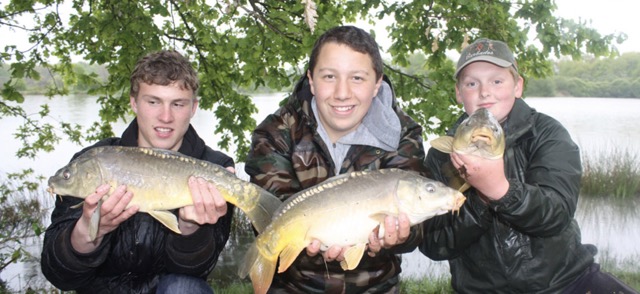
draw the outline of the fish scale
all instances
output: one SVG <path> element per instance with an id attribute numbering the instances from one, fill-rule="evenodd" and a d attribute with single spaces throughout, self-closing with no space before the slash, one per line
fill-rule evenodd
<path id="1" fill-rule="evenodd" d="M 193 158 L 171 150 L 136 147 L 114 146 L 99 146 L 86 151 L 64 167 L 58 170 L 55 175 L 49 178 L 49 192 L 57 195 L 84 198 L 93 193 L 96 187 L 106 183 L 112 186 L 110 193 L 118 186 L 124 184 L 134 196 L 129 204 L 139 206 L 139 211 L 147 213 L 176 233 L 180 233 L 176 216 L 168 210 L 171 210 L 193 204 L 188 184 L 189 177 L 193 176 L 200 177 L 214 184 L 226 201 L 236 206 L 246 214 L 258 232 L 262 231 L 269 223 L 273 214 L 282 203 L 278 198 L 257 185 L 240 179 L 223 167 L 210 162 Z M 97 223 L 90 225 L 97 232 Z"/>
<path id="2" fill-rule="evenodd" d="M 278 273 L 285 271 L 312 240 L 317 238 L 322 244 L 323 249 L 334 245 L 351 246 L 345 253 L 345 260 L 339 264 L 346 270 L 354 269 L 359 263 L 364 253 L 369 234 L 380 225 L 380 234 L 384 234 L 384 218 L 388 215 L 396 216 L 400 213 L 406 214 L 412 226 L 438 214 L 458 209 L 466 199 L 461 193 L 439 182 L 423 177 L 417 173 L 398 169 L 383 169 L 374 171 L 361 171 L 340 175 L 329 179 L 322 183 L 299 192 L 291 196 L 274 215 L 271 223 L 258 235 L 246 254 L 238 272 L 241 277 L 249 275 L 252 281 L 255 293 L 261 294 L 266 292 L 270 285 L 279 259 Z"/>

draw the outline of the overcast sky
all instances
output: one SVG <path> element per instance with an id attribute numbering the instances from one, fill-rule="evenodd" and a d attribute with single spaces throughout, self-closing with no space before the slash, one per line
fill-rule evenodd
<path id="1" fill-rule="evenodd" d="M 631 4 L 636 1 L 624 0 L 608 0 L 604 1 L 586 0 L 556 0 L 557 9 L 555 14 L 564 18 L 590 20 L 592 21 L 591 26 L 595 28 L 602 34 L 608 34 L 612 33 L 623 32 L 628 35 L 628 40 L 621 45 L 616 45 L 621 53 L 628 52 L 640 52 L 640 24 L 638 12 Z"/>
<path id="2" fill-rule="evenodd" d="M 631 7 L 630 0 L 609 0 L 605 1 L 585 0 L 556 0 L 557 9 L 555 15 L 565 18 L 586 20 L 591 22 L 591 27 L 595 28 L 602 34 L 608 34 L 622 32 L 627 34 L 628 40 L 621 45 L 613 44 L 618 48 L 621 53 L 628 52 L 640 52 L 640 21 L 638 21 L 638 15 L 637 10 Z M 3 47 L 9 43 L 18 45 L 18 50 L 27 50 L 30 46 L 27 42 L 24 32 L 17 33 L 9 32 L 3 27 L 0 31 L 0 46 Z M 386 36 L 377 35 L 376 38 L 386 50 L 385 42 Z"/>

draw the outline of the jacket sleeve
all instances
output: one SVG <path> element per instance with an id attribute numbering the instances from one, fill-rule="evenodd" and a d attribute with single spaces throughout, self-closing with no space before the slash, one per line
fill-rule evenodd
<path id="1" fill-rule="evenodd" d="M 52 223 L 48 227 L 45 233 L 41 257 L 41 268 L 44 275 L 53 285 L 62 290 L 73 290 L 81 287 L 90 284 L 95 277 L 98 266 L 104 263 L 110 250 L 109 241 L 110 235 L 105 235 L 99 247 L 95 251 L 88 254 L 83 254 L 79 253 L 72 248 L 70 238 L 71 232 L 82 213 L 82 208 L 72 208 L 70 207 L 81 202 L 81 199 L 70 197 L 58 197 L 51 217 Z"/>
<path id="2" fill-rule="evenodd" d="M 428 257 L 434 260 L 445 260 L 455 258 L 459 253 L 479 239 L 488 229 L 492 221 L 492 217 L 487 205 L 483 203 L 475 193 L 471 189 L 465 193 L 467 199 L 458 212 L 453 214 L 445 214 L 433 217 L 423 223 L 423 241 L 419 247 L 420 251 Z M 447 175 L 447 166 L 450 162 L 449 155 L 430 147 L 426 160 L 426 166 L 433 174 L 433 179 L 448 184 L 450 179 Z"/>
<path id="3" fill-rule="evenodd" d="M 218 220 L 217 224 L 210 224 L 204 225 L 191 235 L 185 236 L 174 234 L 168 234 L 165 248 L 167 257 L 165 264 L 168 272 L 183 274 L 206 278 L 216 265 L 218 258 L 228 239 L 233 212 L 233 207 L 230 207 L 227 214 Z"/>
<path id="4" fill-rule="evenodd" d="M 526 168 L 522 171 L 525 179 L 519 179 L 513 176 L 509 179 L 510 187 L 505 197 L 489 203 L 491 210 L 495 211 L 499 218 L 517 230 L 525 234 L 538 237 L 547 237 L 559 234 L 571 224 L 577 206 L 582 172 L 579 148 L 571 139 L 570 135 L 562 125 L 554 119 L 544 116 L 539 116 L 537 123 L 537 134 L 533 135 L 532 144 L 523 144 L 523 154 L 528 155 Z M 512 157 L 514 161 L 519 159 L 517 155 Z M 508 174 L 523 174 L 512 171 Z"/>
<path id="5" fill-rule="evenodd" d="M 282 114 L 272 114 L 267 117 L 253 132 L 250 150 L 245 163 L 245 170 L 250 177 L 250 181 L 264 188 L 284 201 L 289 196 L 303 189 L 302 185 L 296 175 L 291 158 L 292 151 L 291 148 L 291 126 L 286 123 Z"/>

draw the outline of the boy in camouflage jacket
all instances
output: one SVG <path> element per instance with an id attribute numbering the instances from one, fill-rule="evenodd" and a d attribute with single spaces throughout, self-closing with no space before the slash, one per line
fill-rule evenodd
<path id="1" fill-rule="evenodd" d="M 422 128 L 398 107 L 390 82 L 382 73 L 382 60 L 375 40 L 361 29 L 349 26 L 340 26 L 329 30 L 317 40 L 311 55 L 307 74 L 301 78 L 286 104 L 263 121 L 253 133 L 251 149 L 244 168 L 253 181 L 284 200 L 296 192 L 320 183 L 333 176 L 353 171 L 399 168 L 427 174 L 422 162 L 425 156 L 422 139 Z M 388 216 L 385 221 L 386 235 L 380 240 L 373 231 L 370 237 L 369 250 L 356 269 L 344 272 L 339 265 L 344 248 L 333 246 L 320 255 L 318 240 L 312 242 L 287 271 L 275 276 L 269 293 L 397 293 L 401 259 L 397 253 L 413 251 L 420 240 L 420 230 L 410 229 L 405 215 L 396 218 Z"/>

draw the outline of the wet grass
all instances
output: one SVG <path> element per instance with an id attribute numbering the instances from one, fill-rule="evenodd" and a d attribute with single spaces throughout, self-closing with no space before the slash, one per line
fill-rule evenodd
<path id="1" fill-rule="evenodd" d="M 414 278 L 401 280 L 400 285 L 400 293 L 405 294 L 424 294 L 447 293 L 454 293 L 450 285 L 450 280 L 447 276 L 434 279 L 422 278 Z M 250 282 L 237 282 L 223 288 L 218 288 L 214 285 L 213 285 L 215 293 L 228 294 L 244 294 L 253 293 L 253 289 Z"/>
<path id="2" fill-rule="evenodd" d="M 610 255 L 608 251 L 604 251 L 599 253 L 596 257 L 596 261 L 601 265 L 601 271 L 608 272 L 622 281 L 634 289 L 640 289 L 640 263 L 638 263 L 640 256 L 634 256 L 620 260 L 615 257 Z"/>
<path id="3" fill-rule="evenodd" d="M 400 285 L 400 294 L 449 294 L 454 292 L 450 284 L 450 278 L 447 276 L 443 276 L 435 279 L 429 278 L 414 278 L 401 280 Z M 640 289 L 640 270 L 636 269 L 630 269 L 622 270 L 618 267 L 610 269 L 603 265 L 602 270 L 610 273 L 634 289 Z M 249 282 L 238 282 L 223 288 L 217 288 L 213 285 L 215 293 L 230 294 L 242 294 L 253 293 L 253 290 Z"/>
<path id="4" fill-rule="evenodd" d="M 583 155 L 582 160 L 583 170 L 581 196 L 590 197 L 612 197 L 618 199 L 623 199 L 640 196 L 640 156 L 637 150 L 632 150 L 631 148 L 623 149 L 614 147 L 613 151 L 601 152 L 595 155 Z"/>
<path id="5" fill-rule="evenodd" d="M 447 276 L 442 276 L 434 279 L 432 278 L 418 278 L 402 279 L 400 282 L 400 293 L 407 294 L 419 293 L 424 294 L 449 293 L 454 293 L 454 292 L 450 284 L 450 278 Z"/>

